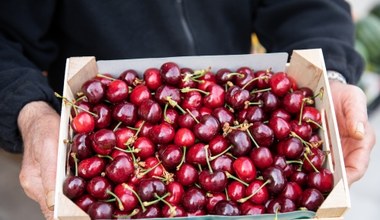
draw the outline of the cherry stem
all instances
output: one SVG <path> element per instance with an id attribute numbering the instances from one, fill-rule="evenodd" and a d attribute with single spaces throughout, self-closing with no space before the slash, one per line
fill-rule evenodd
<path id="1" fill-rule="evenodd" d="M 78 158 L 76 157 L 76 153 L 72 152 L 70 155 L 73 159 L 74 160 L 75 168 L 75 174 L 74 172 L 75 176 L 78 176 Z"/>
<path id="2" fill-rule="evenodd" d="M 129 219 L 134 216 L 138 214 L 139 213 L 139 209 L 134 209 L 130 214 L 126 215 L 114 215 L 112 216 L 118 219 Z"/>
<path id="3" fill-rule="evenodd" d="M 138 153 L 142 150 L 138 148 L 138 149 L 128 147 L 130 148 L 128 149 L 123 149 L 115 146 L 114 149 L 127 153 Z"/>
<path id="4" fill-rule="evenodd" d="M 213 174 L 213 170 L 210 164 L 210 160 L 208 151 L 209 147 L 209 145 L 205 145 L 204 147 L 206 160 L 207 164 L 208 167 L 211 174 Z"/>
<path id="5" fill-rule="evenodd" d="M 192 91 L 196 91 L 201 93 L 207 96 L 208 94 L 209 96 L 210 92 L 207 92 L 203 90 L 195 88 L 187 87 L 183 88 L 180 90 L 182 93 L 187 93 Z"/>
<path id="6" fill-rule="evenodd" d="M 83 108 L 77 105 L 71 101 L 67 99 L 68 98 L 62 96 L 56 92 L 54 92 L 54 95 L 57 97 L 62 99 L 65 103 L 69 103 L 70 105 L 74 107 L 74 109 L 77 108 L 92 115 L 97 118 L 98 116 L 98 115 Z"/>
<path id="7" fill-rule="evenodd" d="M 311 147 L 312 147 L 310 143 L 304 140 L 298 135 L 293 131 L 291 131 L 290 134 L 290 136 L 294 137 L 298 139 L 306 146 L 310 148 Z"/>
<path id="8" fill-rule="evenodd" d="M 303 162 L 300 160 L 287 160 L 286 163 L 289 164 L 301 164 L 302 166 Z"/>
<path id="9" fill-rule="evenodd" d="M 95 76 L 108 79 L 112 81 L 116 80 L 116 79 L 109 76 L 107 76 L 99 73 Z"/>
<path id="10" fill-rule="evenodd" d="M 118 207 L 122 212 L 124 209 L 124 207 L 119 197 L 111 191 L 109 190 L 107 190 L 106 193 L 110 195 L 116 199 L 118 206 Z"/>
<path id="11" fill-rule="evenodd" d="M 201 123 L 199 121 L 192 113 L 189 109 L 186 109 L 186 110 L 189 114 L 196 122 L 197 124 Z"/>
<path id="12" fill-rule="evenodd" d="M 255 90 L 251 91 L 250 94 L 261 93 L 262 92 L 271 91 L 271 88 L 264 88 L 266 89 Z"/>
<path id="13" fill-rule="evenodd" d="M 109 155 L 105 155 L 97 154 L 97 157 L 102 158 L 106 158 L 111 160 L 115 159 L 113 158 Z"/>
<path id="14" fill-rule="evenodd" d="M 127 184 L 126 183 L 122 183 L 122 186 L 125 188 L 129 190 L 135 195 L 139 202 L 143 212 L 147 211 L 146 210 L 146 209 L 141 199 L 137 193 Z"/>
<path id="15" fill-rule="evenodd" d="M 113 131 L 114 132 L 119 128 L 122 123 L 121 121 L 119 122 L 118 123 L 114 128 Z"/>
<path id="16" fill-rule="evenodd" d="M 254 138 L 249 130 L 249 129 L 246 130 L 248 135 L 249 136 L 256 147 L 256 148 L 260 148 L 260 147 L 257 142 L 256 142 Z"/>
<path id="17" fill-rule="evenodd" d="M 183 164 L 185 160 L 187 147 L 183 146 L 183 155 L 180 163 L 176 168 L 176 170 L 179 170 Z"/>
<path id="18" fill-rule="evenodd" d="M 169 103 L 166 103 L 164 107 L 164 120 L 169 123 L 171 124 L 171 120 L 167 117 L 167 110 Z"/>
<path id="19" fill-rule="evenodd" d="M 319 127 L 323 132 L 323 127 L 318 123 L 313 120 L 309 119 L 307 119 L 306 122 L 309 123 L 315 124 L 318 128 Z"/>
<path id="20" fill-rule="evenodd" d="M 305 158 L 312 167 L 315 172 L 319 173 L 319 171 L 310 160 L 307 155 L 308 154 L 304 154 L 304 156 Z"/>
<path id="21" fill-rule="evenodd" d="M 305 101 L 307 99 L 303 99 L 302 102 L 300 111 L 298 125 L 301 125 L 302 121 L 303 109 L 304 109 Z"/>
<path id="22" fill-rule="evenodd" d="M 137 137 L 142 128 L 145 123 L 145 121 L 142 121 L 142 122 L 137 131 L 136 132 L 136 133 L 137 134 L 133 135 Z"/>
<path id="23" fill-rule="evenodd" d="M 226 187 L 224 190 L 225 192 L 227 202 L 228 201 L 230 201 L 230 200 L 227 189 Z"/>
<path id="24" fill-rule="evenodd" d="M 242 88 L 243 89 L 245 89 L 247 86 L 255 81 L 259 80 L 260 79 L 265 79 L 263 80 L 268 79 L 268 76 L 259 76 L 261 77 L 256 77 L 247 82 Z"/>
<path id="25" fill-rule="evenodd" d="M 160 197 L 156 194 L 158 193 L 154 193 L 154 196 L 158 199 L 154 200 L 148 202 L 148 201 L 143 202 L 143 204 L 145 207 L 153 205 L 161 201 L 165 198 L 171 195 L 169 194 L 171 193 L 166 193 L 164 196 Z"/>
<path id="26" fill-rule="evenodd" d="M 209 68 L 206 69 L 196 70 L 190 75 L 192 75 L 192 79 L 196 79 L 204 76 L 207 72 L 211 70 L 210 66 Z"/>
<path id="27" fill-rule="evenodd" d="M 182 114 L 185 114 L 186 112 L 183 108 L 179 106 L 177 102 L 173 100 L 169 95 L 166 99 L 168 102 L 172 107 L 176 107 L 180 110 Z"/>
<path id="28" fill-rule="evenodd" d="M 314 99 L 318 97 L 320 97 L 321 101 L 323 99 L 324 91 L 324 87 L 321 87 L 318 93 L 311 98 Z"/>
<path id="29" fill-rule="evenodd" d="M 234 76 L 238 76 L 239 78 L 243 78 L 244 76 L 245 75 L 237 72 L 230 72 L 232 73 L 228 73 L 227 76 L 228 78 Z"/>
<path id="30" fill-rule="evenodd" d="M 263 102 L 260 100 L 256 102 L 245 101 L 244 103 L 244 107 L 245 109 L 249 107 L 250 106 L 254 105 L 259 106 L 259 107 L 263 105 Z"/>
<path id="31" fill-rule="evenodd" d="M 156 193 L 155 196 L 160 201 L 164 203 L 169 207 L 170 217 L 174 217 L 177 213 L 176 210 L 177 209 L 168 202 L 161 197 L 159 197 Z M 170 195 L 169 196 L 172 194 L 168 193 L 166 193 Z"/>
<path id="32" fill-rule="evenodd" d="M 228 179 L 229 178 L 235 180 L 241 183 L 247 187 L 249 186 L 249 184 L 238 178 L 234 176 L 227 171 L 225 171 L 225 173 Z"/>
<path id="33" fill-rule="evenodd" d="M 242 198 L 238 200 L 237 201 L 237 202 L 242 203 L 246 202 L 248 200 L 258 193 L 264 186 L 271 182 L 269 179 L 266 181 L 257 189 L 251 194 L 248 196 L 244 198 Z"/>
<path id="34" fill-rule="evenodd" d="M 161 161 L 159 161 L 159 162 L 152 167 L 151 167 L 147 169 L 143 172 L 138 174 L 137 178 L 141 178 L 151 171 L 157 167 L 161 164 Z"/>
<path id="35" fill-rule="evenodd" d="M 229 147 L 222 152 L 214 156 L 210 156 L 210 161 L 212 161 L 216 159 L 220 156 L 223 155 L 229 151 L 233 146 L 234 145 L 230 145 Z"/>

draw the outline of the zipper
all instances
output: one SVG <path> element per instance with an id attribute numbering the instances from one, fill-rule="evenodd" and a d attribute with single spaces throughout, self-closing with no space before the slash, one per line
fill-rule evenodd
<path id="1" fill-rule="evenodd" d="M 186 39 L 188 45 L 188 49 L 189 55 L 196 55 L 196 51 L 195 47 L 194 38 L 189 26 L 188 21 L 185 15 L 185 8 L 183 2 L 183 0 L 177 0 L 177 8 L 179 13 L 181 25 L 183 29 Z"/>

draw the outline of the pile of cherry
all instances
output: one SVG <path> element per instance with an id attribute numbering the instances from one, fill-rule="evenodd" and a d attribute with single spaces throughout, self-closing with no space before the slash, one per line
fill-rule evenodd
<path id="1" fill-rule="evenodd" d="M 106 74 L 100 74 L 84 83 L 75 101 L 55 94 L 72 107 L 70 123 L 75 135 L 67 142 L 69 147 L 68 165 L 70 172 L 63 184 L 63 193 L 94 219 L 103 218 L 142 218 L 217 215 L 231 216 L 289 212 L 299 210 L 317 210 L 333 187 L 333 174 L 324 168 L 327 152 L 322 151 L 322 141 L 317 131 L 321 128 L 321 115 L 314 105 L 314 100 L 323 95 L 323 88 L 316 94 L 309 88 L 299 88 L 294 79 L 281 72 L 275 74 L 269 70 L 255 71 L 245 66 L 233 71 L 224 68 L 212 73 L 211 69 L 197 70 L 179 67 L 175 62 L 165 62 L 161 67 L 146 69 L 140 78 L 134 69 L 126 70 L 116 78 Z"/>

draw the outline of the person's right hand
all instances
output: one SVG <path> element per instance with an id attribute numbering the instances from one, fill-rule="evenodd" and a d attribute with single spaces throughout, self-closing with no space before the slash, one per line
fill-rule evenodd
<path id="1" fill-rule="evenodd" d="M 24 106 L 19 115 L 18 120 L 19 129 L 22 135 L 24 146 L 23 160 L 19 176 L 20 182 L 27 196 L 39 203 L 42 212 L 46 219 L 53 219 L 54 195 L 56 172 L 57 154 L 59 127 L 60 118 L 56 111 L 46 103 L 41 101 L 32 102 Z"/>
<path id="2" fill-rule="evenodd" d="M 347 174 L 348 184 L 350 185 L 363 177 L 368 167 L 371 151 L 374 146 L 376 137 L 373 129 L 368 120 L 366 104 L 366 97 L 363 91 L 358 86 L 344 84 L 337 81 L 331 80 L 330 84 L 338 125 L 342 144 L 344 160 Z"/>

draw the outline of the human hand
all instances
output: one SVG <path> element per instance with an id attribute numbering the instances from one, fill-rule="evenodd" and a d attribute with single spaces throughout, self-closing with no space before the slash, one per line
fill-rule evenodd
<path id="1" fill-rule="evenodd" d="M 54 109 L 50 107 L 47 103 L 40 101 L 28 103 L 21 111 L 18 118 L 18 125 L 22 135 L 24 146 L 24 150 L 21 170 L 19 176 L 20 182 L 27 196 L 39 203 L 42 212 L 46 219 L 53 219 L 54 197 L 54 193 L 56 173 L 57 149 L 58 144 L 59 116 Z"/>
<path id="2" fill-rule="evenodd" d="M 347 175 L 349 185 L 362 178 L 366 171 L 369 163 L 370 155 L 372 149 L 375 143 L 375 133 L 368 121 L 366 102 L 366 97 L 363 91 L 359 87 L 352 85 L 347 85 L 334 80 L 330 80 L 330 85 L 337 119 L 341 140 L 343 150 L 343 154 Z"/>

